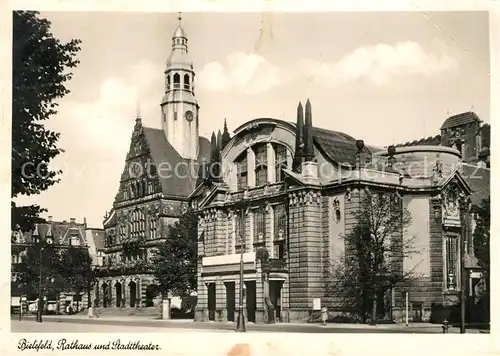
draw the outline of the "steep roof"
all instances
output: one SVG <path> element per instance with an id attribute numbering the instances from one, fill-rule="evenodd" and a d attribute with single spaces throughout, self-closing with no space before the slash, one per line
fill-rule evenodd
<path id="1" fill-rule="evenodd" d="M 437 146 L 441 144 L 441 135 L 435 135 L 437 136 L 432 136 L 420 139 L 421 140 L 416 140 L 409 142 L 394 145 L 397 147 L 416 146 L 423 146 L 421 145 L 430 146 Z"/>
<path id="2" fill-rule="evenodd" d="M 94 248 L 96 252 L 101 249 L 105 248 L 105 233 L 103 229 L 93 229 L 93 228 L 87 230 L 87 238 L 89 245 L 93 245 Z"/>
<path id="3" fill-rule="evenodd" d="M 490 170 L 486 168 L 482 168 L 472 165 L 466 164 L 462 164 L 463 171 L 463 175 L 466 181 L 471 188 L 472 192 L 471 198 L 471 202 L 473 206 L 480 206 L 483 199 L 490 197 Z"/>
<path id="4" fill-rule="evenodd" d="M 314 142 L 330 159 L 339 164 L 343 164 L 354 165 L 356 162 L 356 155 L 357 151 L 356 143 L 356 139 L 345 133 L 317 127 L 313 127 L 313 138 Z M 381 149 L 374 146 L 370 146 L 365 143 L 364 152 L 369 153 L 375 153 L 383 149 Z M 292 122 L 286 122 L 296 128 L 296 123 Z"/>
<path id="5" fill-rule="evenodd" d="M 446 119 L 441 128 L 441 130 L 454 127 L 463 125 L 471 122 L 480 121 L 479 117 L 473 112 L 468 111 L 470 112 L 466 112 L 451 116 L 447 119 Z"/>
<path id="6" fill-rule="evenodd" d="M 46 223 L 37 224 L 38 233 L 42 239 L 46 237 L 50 225 L 53 240 L 55 244 L 60 244 L 69 245 L 69 236 L 74 235 L 80 237 L 80 244 L 86 244 L 84 233 L 85 235 L 85 225 L 77 223 L 72 224 L 71 222 L 50 222 Z M 33 231 L 29 231 L 24 233 L 24 237 L 27 243 L 33 242 Z"/>
<path id="7" fill-rule="evenodd" d="M 163 194 L 172 196 L 185 197 L 189 196 L 195 188 L 198 177 L 198 164 L 191 165 L 190 160 L 182 158 L 172 145 L 167 140 L 163 130 L 154 128 L 143 127 L 145 137 L 150 149 L 151 158 L 157 167 L 163 163 L 163 167 L 167 162 L 172 171 L 159 174 L 159 179 Z M 210 142 L 205 137 L 199 137 L 199 147 L 198 162 L 208 161 L 210 157 Z"/>
<path id="8" fill-rule="evenodd" d="M 314 140 L 322 149 L 328 157 L 339 164 L 345 164 L 354 165 L 356 162 L 356 154 L 358 150 L 356 146 L 356 139 L 345 133 L 334 131 L 321 128 L 313 127 L 313 136 Z M 372 153 L 366 145 L 363 150 L 367 153 Z"/>

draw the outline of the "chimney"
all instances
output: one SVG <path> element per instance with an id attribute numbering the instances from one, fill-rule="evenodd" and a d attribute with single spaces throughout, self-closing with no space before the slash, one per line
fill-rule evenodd
<path id="1" fill-rule="evenodd" d="M 292 168 L 293 172 L 300 173 L 302 164 L 304 144 L 303 137 L 304 122 L 303 117 L 304 116 L 303 109 L 301 102 L 299 102 L 297 109 L 296 137 L 295 152 L 293 162 L 293 166 Z"/>
<path id="2" fill-rule="evenodd" d="M 48 222 L 52 222 L 53 216 L 48 216 L 48 220 L 47 218 Z"/>
<path id="3" fill-rule="evenodd" d="M 73 226 L 75 225 L 76 219 L 74 218 L 70 218 L 70 225 Z"/>
<path id="4" fill-rule="evenodd" d="M 84 228 L 87 229 L 87 224 L 86 217 L 83 218 Z"/>
<path id="5" fill-rule="evenodd" d="M 362 140 L 357 140 L 356 143 L 357 152 L 356 155 L 356 168 L 358 169 L 364 167 L 366 162 L 366 154 L 364 151 L 364 141 Z M 392 151 L 392 146 L 391 148 L 391 153 Z"/>

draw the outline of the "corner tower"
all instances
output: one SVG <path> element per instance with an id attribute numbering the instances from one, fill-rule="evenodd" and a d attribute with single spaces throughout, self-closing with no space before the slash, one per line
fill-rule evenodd
<path id="1" fill-rule="evenodd" d="M 192 62 L 189 57 L 188 52 L 187 37 L 182 27 L 180 12 L 178 18 L 179 23 L 172 37 L 172 50 L 166 64 L 165 75 L 165 94 L 161 103 L 162 121 L 162 128 L 168 141 L 177 151 L 183 158 L 188 159 L 196 160 L 198 156 L 199 134 L 199 106 L 196 100 L 194 92 L 194 81 L 195 75 Z"/>

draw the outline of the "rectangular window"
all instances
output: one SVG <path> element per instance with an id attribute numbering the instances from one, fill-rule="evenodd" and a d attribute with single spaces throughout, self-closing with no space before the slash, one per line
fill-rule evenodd
<path id="1" fill-rule="evenodd" d="M 275 166 L 276 182 L 279 182 L 283 180 L 283 178 L 282 169 L 287 167 L 287 151 L 285 146 L 277 144 L 273 144 L 273 146 L 275 153 Z"/>
<path id="2" fill-rule="evenodd" d="M 263 243 L 265 240 L 265 212 L 264 208 L 260 207 L 254 210 L 254 230 L 255 232 L 254 243 Z"/>
<path id="3" fill-rule="evenodd" d="M 286 235 L 287 231 L 287 226 L 286 203 L 281 203 L 274 206 L 274 240 L 285 240 Z"/>
<path id="4" fill-rule="evenodd" d="M 274 254 L 275 258 L 279 259 L 283 259 L 285 256 L 285 241 L 281 240 L 283 241 L 275 241 L 274 244 Z"/>
<path id="5" fill-rule="evenodd" d="M 457 289 L 457 265 L 458 243 L 458 238 L 455 236 L 447 236 L 446 241 L 446 255 L 447 277 L 447 289 Z"/>
<path id="6" fill-rule="evenodd" d="M 151 216 L 150 219 L 150 239 L 156 239 L 157 237 L 157 219 L 155 216 Z"/>
<path id="7" fill-rule="evenodd" d="M 274 254 L 275 258 L 281 259 L 285 258 L 285 252 L 287 229 L 287 224 L 286 203 L 281 203 L 274 206 L 274 242 L 273 240 L 274 248 Z"/>
<path id="8" fill-rule="evenodd" d="M 239 190 L 243 190 L 248 184 L 247 180 L 248 174 L 247 156 L 245 152 L 237 161 L 236 163 L 237 167 L 237 189 Z"/>
<path id="9" fill-rule="evenodd" d="M 242 215 L 241 210 L 236 217 L 236 228 L 235 245 L 236 253 L 239 253 L 243 247 L 243 251 L 245 251 L 246 233 L 246 215 Z"/>
<path id="10" fill-rule="evenodd" d="M 254 146 L 255 160 L 255 172 L 256 186 L 260 186 L 266 184 L 268 180 L 267 179 L 267 144 L 259 144 Z"/>

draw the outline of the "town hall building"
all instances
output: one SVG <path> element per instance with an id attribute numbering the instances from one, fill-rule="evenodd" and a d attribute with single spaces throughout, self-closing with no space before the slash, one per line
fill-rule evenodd
<path id="1" fill-rule="evenodd" d="M 209 140 L 199 136 L 200 109 L 194 91 L 195 70 L 188 54 L 188 39 L 180 22 L 172 38 L 172 51 L 165 68 L 165 92 L 161 105 L 161 128 L 146 128 L 138 114 L 117 195 L 104 222 L 105 235 L 104 262 L 95 291 L 95 301 L 99 307 L 149 307 L 158 294 L 158 287 L 148 269 L 148 263 L 156 246 L 167 238 L 169 227 L 189 208 L 198 215 L 198 240 L 197 301 L 195 321 L 236 321 L 240 292 L 240 258 L 243 258 L 244 308 L 246 319 L 251 322 L 307 320 L 319 306 L 327 306 L 334 314 L 343 312 L 325 284 L 329 277 L 328 264 L 341 256 L 345 248 L 342 237 L 352 232 L 356 223 L 353 214 L 366 194 L 397 193 L 401 203 L 412 214 L 412 222 L 405 233 L 416 235 L 421 253 L 403 262 L 404 267 L 418 271 L 418 282 L 405 287 L 410 299 L 411 318 L 415 321 L 429 319 L 433 305 L 450 307 L 458 304 L 458 293 L 465 279 L 469 292 L 482 275 L 470 273 L 462 280 L 460 265 L 461 251 L 468 262 L 468 271 L 477 271 L 472 245 L 473 215 L 471 206 L 489 197 L 489 148 L 483 146 L 485 131 L 474 113 L 447 118 L 440 136 L 382 149 L 371 146 L 347 134 L 313 126 L 313 105 L 309 100 L 297 106 L 297 116 L 289 120 L 274 118 L 257 118 L 235 129 L 231 138 L 226 126 Z M 403 305 L 401 290 L 394 289 L 390 299 L 393 320 L 401 320 Z M 207 164 L 219 169 L 204 170 Z"/>

